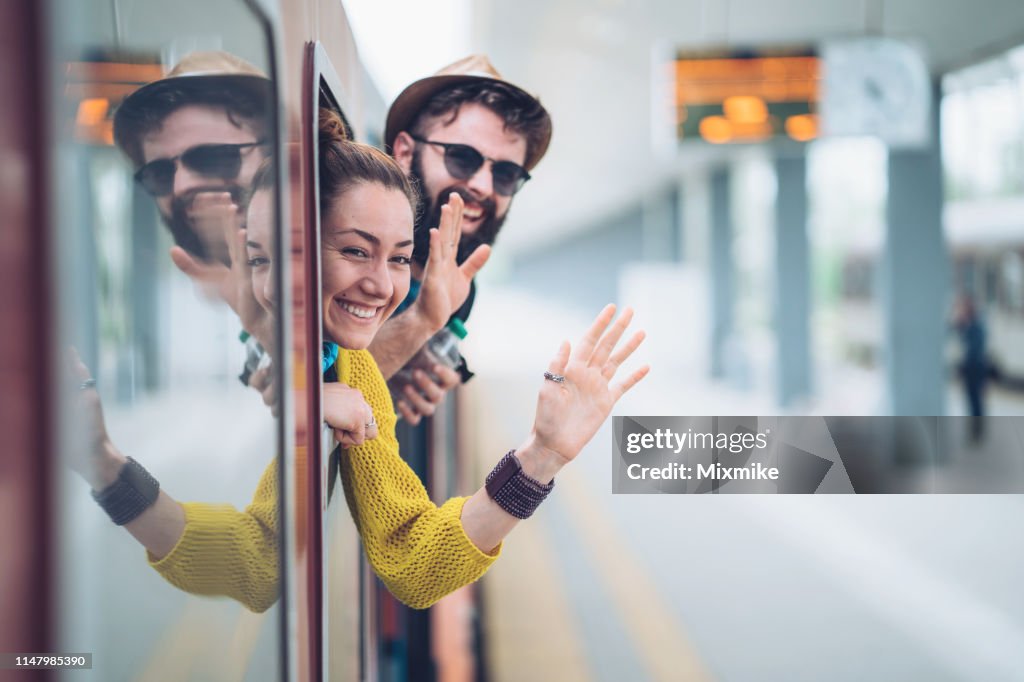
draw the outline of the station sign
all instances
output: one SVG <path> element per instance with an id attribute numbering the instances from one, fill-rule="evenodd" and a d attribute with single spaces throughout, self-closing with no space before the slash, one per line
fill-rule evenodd
<path id="1" fill-rule="evenodd" d="M 700 140 L 714 144 L 761 142 L 780 137 L 803 142 L 815 139 L 819 134 L 818 107 L 821 93 L 822 63 L 815 49 L 811 48 L 731 51 L 677 51 L 669 69 L 677 141 Z"/>

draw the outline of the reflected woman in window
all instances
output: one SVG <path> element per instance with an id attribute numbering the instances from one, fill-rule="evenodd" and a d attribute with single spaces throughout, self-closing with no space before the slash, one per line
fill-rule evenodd
<path id="1" fill-rule="evenodd" d="M 413 608 L 425 608 L 452 591 L 479 578 L 497 558 L 503 538 L 545 499 L 560 468 L 574 459 L 606 419 L 616 401 L 647 374 L 647 366 L 612 384 L 616 370 L 643 341 L 642 331 L 619 344 L 632 316 L 628 310 L 613 324 L 614 306 L 606 306 L 574 349 L 564 342 L 547 368 L 538 368 L 540 387 L 534 424 L 524 442 L 501 458 L 485 485 L 469 498 L 452 498 L 440 506 L 433 505 L 418 477 L 401 458 L 395 432 L 396 416 L 386 384 L 366 346 L 409 291 L 414 216 L 419 204 L 416 190 L 395 162 L 377 149 L 346 140 L 344 122 L 333 112 L 322 110 L 320 118 L 320 207 L 322 219 L 322 283 L 325 385 L 322 411 L 341 444 L 340 471 L 346 498 L 372 567 L 395 596 Z M 162 492 L 154 505 L 127 527 L 149 549 L 152 564 L 170 582 L 190 592 L 229 595 L 255 611 L 270 606 L 277 594 L 276 463 L 268 466 L 252 504 L 243 512 L 217 505 L 179 504 Z M 273 180 L 265 167 L 257 176 L 246 229 L 232 240 L 232 261 L 251 267 L 251 293 L 269 315 L 277 313 L 272 271 L 276 255 L 271 247 Z M 432 230 L 429 268 L 454 267 L 461 218 L 462 200 L 454 194 L 442 213 L 439 227 Z M 243 244 L 247 250 L 245 259 L 236 257 Z"/>

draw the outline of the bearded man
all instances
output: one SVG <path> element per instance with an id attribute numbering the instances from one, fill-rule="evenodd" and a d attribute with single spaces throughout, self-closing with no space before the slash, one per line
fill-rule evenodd
<path id="1" fill-rule="evenodd" d="M 530 172 L 547 151 L 552 132 L 551 117 L 536 97 L 503 79 L 485 56 L 475 54 L 446 67 L 434 75 L 411 83 L 395 100 L 388 112 L 384 143 L 404 170 L 417 180 L 425 205 L 417 218 L 412 290 L 397 315 L 382 328 L 370 349 L 386 379 L 390 378 L 418 353 L 425 342 L 454 317 L 465 323 L 473 304 L 475 289 L 471 280 L 485 261 L 508 215 L 513 197 L 531 177 Z M 400 394 L 395 407 L 411 425 L 432 414 L 447 392 L 472 375 L 463 363 L 458 372 L 440 365 L 430 374 L 418 370 L 414 375 L 414 383 L 392 388 Z M 439 225 L 441 208 L 453 193 L 460 195 L 464 203 L 461 232 L 456 244 L 460 269 L 430 275 L 430 227 Z"/>

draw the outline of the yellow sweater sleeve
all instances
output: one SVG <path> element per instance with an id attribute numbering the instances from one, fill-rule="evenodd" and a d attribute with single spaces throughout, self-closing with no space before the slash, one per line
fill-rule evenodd
<path id="1" fill-rule="evenodd" d="M 242 512 L 227 504 L 184 503 L 186 522 L 184 533 L 170 553 L 158 561 L 150 555 L 150 564 L 166 580 L 180 589 L 195 594 L 228 596 L 238 601 L 251 611 L 262 612 L 274 604 L 279 594 L 279 543 L 277 462 L 273 461 L 264 472 L 250 505 Z"/>
<path id="2" fill-rule="evenodd" d="M 369 351 L 342 351 L 339 356 L 337 368 L 340 381 L 360 390 L 372 409 L 378 425 L 378 438 L 341 452 L 340 471 L 347 502 L 360 534 L 370 564 L 391 592 L 404 603 L 414 608 L 427 608 L 442 597 L 480 578 L 500 554 L 500 545 L 490 555 L 477 548 L 467 536 L 461 522 L 462 507 L 467 498 L 452 498 L 439 507 L 433 504 L 418 477 L 401 457 L 395 433 L 396 417 L 386 384 Z"/>

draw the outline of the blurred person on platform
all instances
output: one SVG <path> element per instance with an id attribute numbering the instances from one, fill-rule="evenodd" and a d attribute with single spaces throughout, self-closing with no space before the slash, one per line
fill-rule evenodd
<path id="1" fill-rule="evenodd" d="M 986 385 L 992 370 L 987 351 L 987 330 L 971 294 L 963 294 L 959 299 L 954 317 L 954 328 L 961 342 L 962 354 L 958 369 L 963 385 L 968 410 L 971 416 L 970 434 L 972 442 L 980 442 L 984 434 L 985 400 Z"/>

